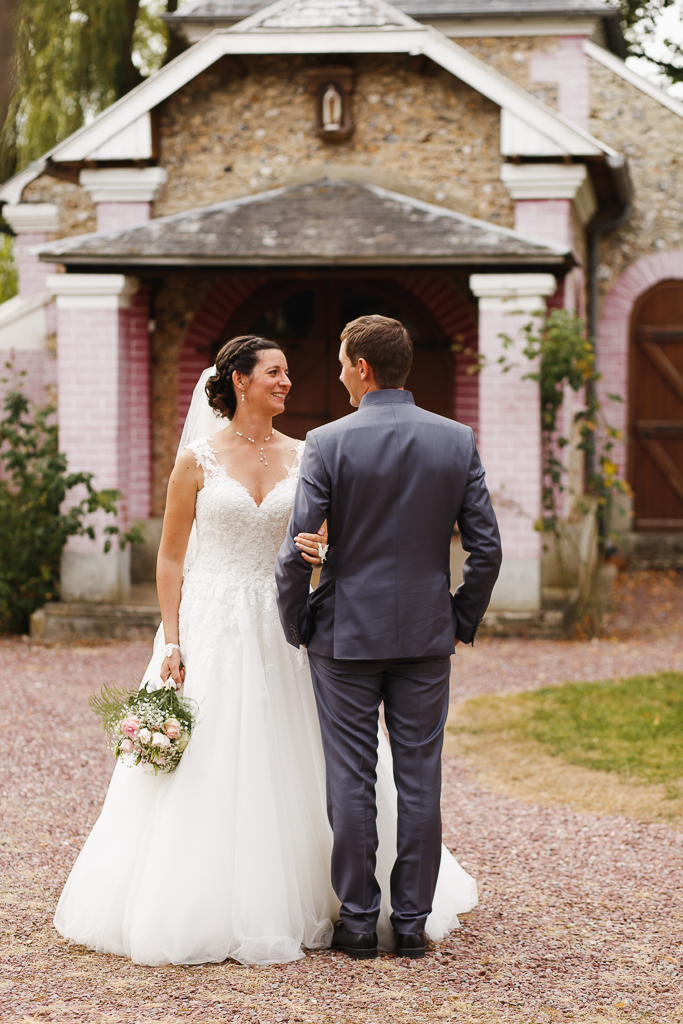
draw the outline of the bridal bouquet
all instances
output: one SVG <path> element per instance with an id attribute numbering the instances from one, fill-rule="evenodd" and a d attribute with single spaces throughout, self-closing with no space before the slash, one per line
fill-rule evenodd
<path id="1" fill-rule="evenodd" d="M 102 720 L 103 729 L 116 758 L 130 766 L 142 764 L 152 767 L 156 776 L 158 772 L 169 773 L 175 770 L 189 742 L 191 732 L 196 720 L 196 705 L 190 700 L 179 698 L 173 688 L 123 690 L 102 686 L 100 694 L 93 695 L 89 700 L 90 707 Z"/>

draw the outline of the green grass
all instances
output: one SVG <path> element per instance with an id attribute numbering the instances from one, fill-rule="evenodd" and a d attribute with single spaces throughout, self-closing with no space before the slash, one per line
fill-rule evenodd
<path id="1" fill-rule="evenodd" d="M 501 732 L 538 741 L 551 753 L 570 763 L 603 771 L 610 771 L 652 782 L 665 783 L 683 779 L 683 673 L 666 672 L 661 674 L 597 683 L 570 683 L 506 697 L 479 698 L 466 703 L 454 731 L 481 732 Z"/>

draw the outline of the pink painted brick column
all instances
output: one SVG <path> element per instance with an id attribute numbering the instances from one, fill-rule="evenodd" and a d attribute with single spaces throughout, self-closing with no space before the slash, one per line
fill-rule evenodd
<path id="1" fill-rule="evenodd" d="M 539 388 L 536 382 L 524 379 L 530 368 L 521 353 L 521 342 L 518 350 L 503 349 L 502 333 L 518 340 L 522 327 L 556 289 L 556 279 L 550 274 L 511 274 L 478 274 L 470 276 L 470 288 L 479 300 L 479 352 L 485 357 L 485 365 L 479 376 L 479 421 L 478 444 L 499 523 L 503 546 L 503 566 L 490 603 L 492 610 L 537 611 L 541 606 L 541 536 L 533 527 L 541 512 L 542 473 Z M 521 364 L 504 373 L 498 360 L 504 354 L 509 362 Z"/>
<path id="2" fill-rule="evenodd" d="M 52 276 L 47 283 L 57 298 L 58 370 L 59 406 L 58 413 L 60 448 L 67 456 L 70 470 L 94 472 L 96 488 L 115 488 L 124 495 L 119 504 L 118 525 L 125 530 L 130 522 L 131 456 L 131 325 L 130 302 L 138 287 L 137 279 L 114 274 L 65 274 Z M 71 538 L 62 558 L 62 599 L 107 602 L 127 599 L 130 583 L 130 551 L 120 552 L 116 543 L 108 554 L 103 553 L 103 527 L 113 520 L 97 513 L 93 518 L 98 539 Z"/>
<path id="3" fill-rule="evenodd" d="M 536 53 L 531 56 L 529 71 L 531 81 L 541 83 L 556 83 L 558 87 L 558 103 L 559 113 L 587 131 L 590 112 L 590 98 L 588 64 L 588 59 L 583 50 L 584 36 L 561 36 L 558 52 L 550 53 Z"/>
<path id="4" fill-rule="evenodd" d="M 130 362 L 129 375 L 130 427 L 129 449 L 130 453 L 129 510 L 131 521 L 146 519 L 150 516 L 151 486 L 151 420 L 149 322 L 149 292 L 145 286 L 132 296 L 128 313 L 129 353 Z"/>
<path id="5" fill-rule="evenodd" d="M 151 202 L 101 202 L 96 205 L 97 217 L 97 231 L 117 230 L 136 225 L 149 220 L 151 216 Z"/>
<path id="6" fill-rule="evenodd" d="M 568 199 L 536 199 L 532 200 L 518 200 L 515 204 L 515 230 L 522 234 L 560 246 L 564 246 L 571 249 L 574 245 L 572 211 L 572 202 Z"/>
<path id="7" fill-rule="evenodd" d="M 79 183 L 87 190 L 96 206 L 98 231 L 121 229 L 148 221 L 152 215 L 152 202 L 167 180 L 167 171 L 162 167 L 124 168 L 101 168 L 80 171 Z"/>

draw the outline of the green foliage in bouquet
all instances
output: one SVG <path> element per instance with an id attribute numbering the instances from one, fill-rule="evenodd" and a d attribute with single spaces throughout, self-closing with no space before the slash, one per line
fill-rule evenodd
<path id="1" fill-rule="evenodd" d="M 57 427 L 52 406 L 39 407 L 32 404 L 15 383 L 15 387 L 5 395 L 0 423 L 0 633 L 27 632 L 31 612 L 58 596 L 61 553 L 68 539 L 72 535 L 86 535 L 95 539 L 94 528 L 85 521 L 88 515 L 99 510 L 115 516 L 120 493 L 114 490 L 96 490 L 92 485 L 93 473 L 68 473 L 66 456 L 59 452 Z M 121 547 L 139 540 L 137 531 L 121 532 L 117 525 L 105 527 L 105 551 L 109 550 L 112 536 L 117 535 Z M 63 502 L 76 487 L 84 495 L 65 512 L 62 508 Z"/>
<path id="2" fill-rule="evenodd" d="M 170 773 L 176 769 L 187 746 L 196 721 L 197 710 L 195 702 L 179 697 L 172 687 L 149 691 L 145 688 L 139 690 L 121 689 L 103 685 L 99 694 L 92 695 L 89 700 L 90 709 L 100 717 L 107 740 L 117 759 L 130 766 L 142 764 L 150 766 L 155 772 Z"/>

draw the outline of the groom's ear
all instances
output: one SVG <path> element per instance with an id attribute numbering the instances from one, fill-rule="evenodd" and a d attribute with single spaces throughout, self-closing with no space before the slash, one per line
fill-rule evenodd
<path id="1" fill-rule="evenodd" d="M 374 373 L 369 363 L 364 358 L 360 357 L 358 359 L 357 365 L 361 379 L 365 382 L 374 383 Z"/>

